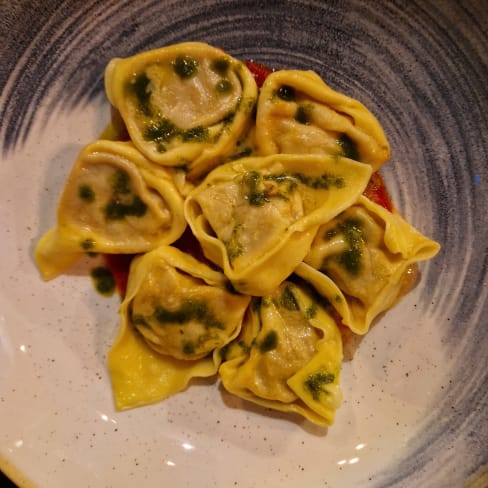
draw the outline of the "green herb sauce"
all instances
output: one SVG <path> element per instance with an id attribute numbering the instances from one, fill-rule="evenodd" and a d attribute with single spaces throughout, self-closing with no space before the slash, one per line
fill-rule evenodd
<path id="1" fill-rule="evenodd" d="M 182 138 L 184 142 L 193 141 L 200 141 L 198 142 L 204 141 L 208 139 L 208 128 L 201 126 L 196 126 L 196 127 L 182 131 L 181 132 Z"/>
<path id="2" fill-rule="evenodd" d="M 229 68 L 230 64 L 229 60 L 225 58 L 218 58 L 218 59 L 213 60 L 210 66 L 211 69 L 216 73 L 221 75 L 222 76 L 226 75 L 227 72 Z"/>
<path id="3" fill-rule="evenodd" d="M 338 143 L 341 149 L 341 155 L 348 158 L 353 160 L 360 161 L 360 156 L 359 151 L 357 145 L 348 135 L 344 133 L 339 137 Z"/>
<path id="4" fill-rule="evenodd" d="M 245 184 L 246 190 L 245 198 L 249 203 L 250 205 L 257 206 L 261 206 L 265 204 L 269 200 L 266 196 L 264 191 L 260 190 L 261 176 L 257 171 L 249 171 L 244 174 L 243 181 L 244 186 Z"/>
<path id="5" fill-rule="evenodd" d="M 149 116 L 152 114 L 152 110 L 150 102 L 151 91 L 150 90 L 150 80 L 145 73 L 141 73 L 132 79 L 126 86 L 126 90 L 134 94 L 138 102 L 139 110 L 145 115 Z"/>
<path id="6" fill-rule="evenodd" d="M 95 243 L 96 242 L 92 239 L 88 238 L 84 240 L 83 240 L 80 245 L 83 250 L 88 251 L 94 247 Z"/>
<path id="7" fill-rule="evenodd" d="M 154 317 L 161 325 L 180 324 L 185 324 L 193 320 L 200 322 L 207 328 L 225 329 L 224 323 L 217 319 L 208 308 L 208 307 L 205 301 L 191 299 L 186 301 L 178 308 L 174 310 L 168 309 L 161 305 L 159 305 L 155 308 Z"/>
<path id="8" fill-rule="evenodd" d="M 191 355 L 195 353 L 195 346 L 193 342 L 191 341 L 185 340 L 187 341 L 183 341 L 183 344 L 182 349 L 183 353 L 187 355 Z"/>
<path id="9" fill-rule="evenodd" d="M 311 319 L 315 317 L 317 315 L 318 307 L 317 303 L 314 302 L 312 305 L 305 310 L 305 316 L 307 319 Z"/>
<path id="10" fill-rule="evenodd" d="M 131 309 L 130 316 L 130 321 L 132 325 L 136 325 L 140 326 L 149 327 L 149 323 L 147 321 L 144 316 L 138 314 L 134 315 Z"/>
<path id="11" fill-rule="evenodd" d="M 121 169 L 117 169 L 111 178 L 111 186 L 114 194 L 127 194 L 131 192 L 131 182 L 130 177 L 127 172 Z"/>
<path id="12" fill-rule="evenodd" d="M 221 119 L 220 119 L 219 123 L 221 123 L 225 125 L 227 125 L 233 122 L 234 119 L 236 114 L 236 110 L 235 110 L 228 113 Z"/>
<path id="13" fill-rule="evenodd" d="M 298 311 L 300 308 L 297 300 L 294 294 L 292 285 L 286 285 L 283 290 L 279 298 L 279 304 L 286 309 L 292 311 Z"/>
<path id="14" fill-rule="evenodd" d="M 125 203 L 115 198 L 112 199 L 105 205 L 104 210 L 105 216 L 107 220 L 120 220 L 128 216 L 140 217 L 144 216 L 147 210 L 147 205 L 142 201 L 138 195 L 133 195 L 131 203 Z"/>
<path id="15" fill-rule="evenodd" d="M 96 290 L 103 295 L 110 296 L 114 293 L 116 284 L 113 276 L 110 270 L 104 267 L 96 267 L 91 272 L 91 277 L 94 283 Z"/>
<path id="16" fill-rule="evenodd" d="M 263 353 L 268 352 L 276 348 L 278 344 L 278 335 L 276 331 L 272 330 L 265 335 L 265 336 L 259 345 L 259 350 Z"/>
<path id="17" fill-rule="evenodd" d="M 173 62 L 172 64 L 174 72 L 182 79 L 188 79 L 196 75 L 197 72 L 198 62 L 197 60 L 189 56 L 178 56 Z"/>
<path id="18" fill-rule="evenodd" d="M 261 206 L 270 201 L 272 197 L 281 198 L 287 200 L 292 192 L 296 189 L 297 185 L 296 181 L 290 176 L 285 174 L 275 175 L 263 175 L 256 171 L 249 171 L 244 174 L 242 182 L 246 189 L 244 197 L 250 205 L 257 206 Z"/>
<path id="19" fill-rule="evenodd" d="M 173 138 L 178 135 L 179 132 L 177 127 L 166 117 L 162 117 L 162 118 L 150 121 L 146 126 L 144 132 L 144 139 L 155 142 L 157 147 L 160 152 L 164 152 L 166 149 L 164 143 L 168 142 Z"/>
<path id="20" fill-rule="evenodd" d="M 337 188 L 342 188 L 345 186 L 345 182 L 342 177 L 326 173 L 319 176 L 311 176 L 300 173 L 294 173 L 293 176 L 301 183 L 311 188 L 316 189 L 324 189 L 328 190 L 332 187 Z"/>
<path id="21" fill-rule="evenodd" d="M 295 90 L 294 88 L 287 85 L 283 85 L 275 92 L 277 97 L 285 101 L 294 101 L 295 99 Z"/>
<path id="22" fill-rule="evenodd" d="M 232 84 L 229 80 L 224 78 L 218 81 L 215 86 L 215 90 L 220 94 L 224 94 L 229 93 L 232 89 Z"/>
<path id="23" fill-rule="evenodd" d="M 186 130 L 178 128 L 172 121 L 165 117 L 163 117 L 158 119 L 149 121 L 144 130 L 144 139 L 146 140 L 155 142 L 158 152 L 165 152 L 166 148 L 165 144 L 169 142 L 174 138 L 179 137 L 185 142 L 201 142 L 209 139 L 208 128 L 201 126 L 197 126 Z"/>
<path id="24" fill-rule="evenodd" d="M 300 123 L 304 125 L 310 125 L 309 109 L 306 107 L 302 106 L 298 106 L 297 110 L 295 114 L 295 120 Z"/>
<path id="25" fill-rule="evenodd" d="M 328 384 L 333 383 L 335 379 L 335 375 L 331 373 L 327 373 L 322 371 L 318 371 L 320 372 L 309 374 L 304 383 L 306 389 L 311 393 L 314 400 L 318 401 L 321 393 L 326 393 L 324 386 Z"/>
<path id="26" fill-rule="evenodd" d="M 231 262 L 242 254 L 244 249 L 239 239 L 239 232 L 243 224 L 235 224 L 232 231 L 231 236 L 228 240 L 224 242 L 226 248 L 229 261 Z"/>
<path id="27" fill-rule="evenodd" d="M 95 194 L 92 188 L 87 184 L 81 184 L 78 188 L 78 194 L 79 198 L 88 203 L 92 203 L 95 199 Z"/>
<path id="28" fill-rule="evenodd" d="M 339 234 L 342 234 L 349 248 L 340 253 L 336 256 L 336 260 L 344 267 L 347 272 L 353 276 L 357 276 L 361 272 L 363 251 L 364 245 L 366 241 L 364 234 L 363 225 L 361 220 L 356 218 L 349 218 L 337 225 L 336 228 L 330 230 L 325 233 L 324 238 L 325 240 L 329 240 Z M 325 258 L 322 268 L 327 268 L 327 263 L 329 258 Z"/>

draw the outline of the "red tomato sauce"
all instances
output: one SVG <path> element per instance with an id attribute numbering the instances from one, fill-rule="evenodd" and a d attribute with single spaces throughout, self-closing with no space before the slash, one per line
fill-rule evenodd
<path id="1" fill-rule="evenodd" d="M 393 211 L 393 205 L 383 179 L 381 175 L 377 172 L 373 173 L 363 194 L 368 198 L 379 205 L 391 212 Z"/>
<path id="2" fill-rule="evenodd" d="M 252 74 L 255 80 L 258 87 L 260 88 L 263 84 L 268 75 L 272 73 L 273 70 L 263 65 L 250 60 L 245 62 L 247 67 Z"/>
<path id="3" fill-rule="evenodd" d="M 124 297 L 126 293 L 127 288 L 127 284 L 130 266 L 131 262 L 135 255 L 131 254 L 105 254 L 104 259 L 107 267 L 110 271 L 115 281 L 116 289 L 121 296 Z"/>

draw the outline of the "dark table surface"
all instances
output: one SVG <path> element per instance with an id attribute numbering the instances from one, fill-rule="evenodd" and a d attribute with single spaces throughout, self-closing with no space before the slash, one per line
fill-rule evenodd
<path id="1" fill-rule="evenodd" d="M 3 488 L 17 488 L 17 484 L 16 486 L 10 479 L 6 477 L 2 471 L 0 471 L 0 486 Z"/>

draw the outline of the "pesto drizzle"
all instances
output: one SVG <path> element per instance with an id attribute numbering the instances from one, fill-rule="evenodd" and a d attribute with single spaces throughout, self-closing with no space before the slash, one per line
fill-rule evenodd
<path id="1" fill-rule="evenodd" d="M 176 137 L 180 137 L 185 142 L 201 142 L 209 139 L 208 128 L 200 125 L 189 129 L 179 129 L 172 121 L 165 117 L 161 117 L 157 119 L 149 121 L 146 126 L 143 134 L 145 140 L 152 141 L 156 144 L 156 147 L 159 152 L 166 152 L 166 144 Z"/>
<path id="2" fill-rule="evenodd" d="M 261 206 L 270 201 L 272 196 L 287 200 L 291 194 L 297 188 L 298 182 L 313 189 L 318 189 L 343 188 L 345 184 L 344 178 L 328 173 L 324 173 L 318 176 L 307 175 L 302 173 L 284 174 L 275 175 L 271 174 L 264 175 L 255 170 L 251 170 L 244 173 L 242 180 L 245 190 L 244 198 L 250 205 L 257 206 Z"/>
<path id="3" fill-rule="evenodd" d="M 112 190 L 112 195 L 110 199 L 103 209 L 107 220 L 120 220 L 128 216 L 143 217 L 147 210 L 147 206 L 138 195 L 132 193 L 131 182 L 129 174 L 125 171 L 121 169 L 117 169 L 110 178 L 110 183 Z"/>
<path id="4" fill-rule="evenodd" d="M 293 291 L 293 287 L 290 285 L 286 285 L 283 290 L 279 298 L 279 304 L 286 309 L 292 311 L 298 311 L 300 308 L 297 300 Z"/>
<path id="5" fill-rule="evenodd" d="M 356 218 L 349 218 L 338 224 L 335 228 L 334 228 L 327 231 L 324 236 L 325 240 L 330 240 L 340 233 L 343 235 L 349 249 L 347 249 L 336 256 L 337 261 L 345 268 L 347 272 L 353 276 L 358 276 L 362 268 L 362 264 L 363 248 L 366 241 L 364 234 L 363 225 L 361 220 Z M 328 258 L 326 258 L 323 267 L 327 267 Z"/>
<path id="6" fill-rule="evenodd" d="M 224 78 L 223 78 L 216 83 L 215 88 L 218 94 L 224 94 L 229 93 L 232 89 L 232 84 L 228 79 Z"/>
<path id="7" fill-rule="evenodd" d="M 335 378 L 334 374 L 323 371 L 317 371 L 319 372 L 309 374 L 307 378 L 304 383 L 305 388 L 311 393 L 314 400 L 318 401 L 321 393 L 328 393 L 324 387 L 326 385 L 334 382 Z"/>
<path id="8" fill-rule="evenodd" d="M 300 173 L 294 173 L 293 176 L 301 183 L 311 188 L 316 189 L 323 189 L 327 190 L 332 187 L 337 188 L 343 188 L 345 184 L 344 178 L 328 173 L 324 173 L 319 176 L 311 176 Z"/>
<path id="9" fill-rule="evenodd" d="M 223 76 L 226 74 L 229 68 L 230 64 L 229 60 L 225 58 L 218 58 L 214 60 L 213 60 L 210 66 L 210 67 L 214 72 Z"/>
<path id="10" fill-rule="evenodd" d="M 136 98 L 138 102 L 138 108 L 144 115 L 148 116 L 152 116 L 152 110 L 150 102 L 151 91 L 150 90 L 150 80 L 145 73 L 141 73 L 130 80 L 126 86 L 127 91 L 132 92 Z"/>
<path id="11" fill-rule="evenodd" d="M 95 286 L 96 290 L 103 295 L 107 296 L 111 296 L 114 292 L 115 288 L 115 280 L 110 270 L 104 267 L 97 267 L 92 270 L 90 274 Z"/>
<path id="12" fill-rule="evenodd" d="M 267 202 L 271 201 L 271 197 L 277 197 L 287 200 L 289 196 L 297 187 L 297 183 L 293 178 L 286 174 L 274 175 L 273 174 L 263 175 L 257 171 L 252 170 L 244 173 L 242 182 L 245 188 L 245 193 L 244 198 L 250 205 L 257 206 L 262 206 Z"/>
<path id="13" fill-rule="evenodd" d="M 345 157 L 353 160 L 360 161 L 360 156 L 359 151 L 357 145 L 347 134 L 343 133 L 339 138 L 338 143 L 341 149 L 341 155 Z"/>
<path id="14" fill-rule="evenodd" d="M 259 346 L 259 350 L 263 353 L 268 352 L 276 348 L 278 344 L 278 335 L 276 331 L 275 330 L 271 330 L 265 335 L 263 339 L 260 343 Z"/>
<path id="15" fill-rule="evenodd" d="M 224 323 L 217 319 L 213 313 L 209 310 L 205 301 L 196 299 L 189 299 L 181 304 L 179 308 L 172 310 L 160 305 L 155 308 L 153 316 L 161 325 L 169 325 L 173 324 L 180 325 L 185 324 L 193 320 L 200 322 L 207 328 L 225 329 Z"/>
<path id="16" fill-rule="evenodd" d="M 301 124 L 306 125 L 310 125 L 310 108 L 305 106 L 300 106 L 299 105 L 295 114 L 295 120 Z"/>
<path id="17" fill-rule="evenodd" d="M 190 56 L 182 55 L 176 58 L 172 63 L 173 69 L 176 74 L 182 79 L 188 79 L 196 75 L 197 71 L 198 61 Z"/>
<path id="18" fill-rule="evenodd" d="M 88 203 L 92 203 L 95 199 L 95 194 L 91 186 L 87 184 L 81 184 L 78 188 L 78 197 Z"/>
<path id="19" fill-rule="evenodd" d="M 193 355 L 195 352 L 195 346 L 193 342 L 188 340 L 184 340 L 183 343 L 182 350 L 184 354 L 189 355 Z"/>
<path id="20" fill-rule="evenodd" d="M 89 238 L 87 238 L 82 241 L 80 245 L 83 250 L 88 251 L 94 248 L 95 242 L 93 239 Z"/>
<path id="21" fill-rule="evenodd" d="M 294 101 L 295 99 L 295 89 L 292 87 L 287 85 L 283 85 L 277 89 L 275 93 L 278 98 L 285 101 Z"/>
<path id="22" fill-rule="evenodd" d="M 224 242 L 226 249 L 229 261 L 231 262 L 242 254 L 244 250 L 242 244 L 239 240 L 239 234 L 242 224 L 236 223 L 233 228 L 230 238 Z"/>

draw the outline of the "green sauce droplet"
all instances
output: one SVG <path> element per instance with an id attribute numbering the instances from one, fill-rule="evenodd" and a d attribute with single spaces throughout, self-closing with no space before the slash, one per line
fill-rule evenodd
<path id="1" fill-rule="evenodd" d="M 94 248 L 95 242 L 93 239 L 88 238 L 84 240 L 83 240 L 80 245 L 83 250 L 88 251 Z"/>
<path id="2" fill-rule="evenodd" d="M 229 60 L 224 58 L 218 58 L 213 61 L 210 66 L 213 71 L 223 76 L 226 74 L 230 65 Z"/>
<path id="3" fill-rule="evenodd" d="M 295 99 L 295 90 L 294 88 L 287 85 L 283 85 L 276 91 L 276 95 L 281 99 L 285 101 L 294 101 Z"/>
<path id="4" fill-rule="evenodd" d="M 289 285 L 286 285 L 281 294 L 279 302 L 281 306 L 282 306 L 288 310 L 293 311 L 298 311 L 300 308 L 295 296 L 293 292 L 293 287 Z"/>
<path id="5" fill-rule="evenodd" d="M 225 325 L 213 315 L 213 314 L 208 308 L 205 301 L 191 299 L 184 302 L 180 307 L 173 310 L 167 308 L 161 305 L 157 306 L 154 311 L 154 318 L 162 325 L 166 325 L 177 324 L 181 325 L 189 322 L 193 320 L 200 322 L 207 328 L 225 329 Z"/>
<path id="6" fill-rule="evenodd" d="M 79 186 L 78 191 L 79 198 L 85 201 L 85 202 L 90 203 L 94 201 L 95 199 L 95 194 L 93 190 L 90 185 L 85 184 L 83 184 Z"/>
<path id="7" fill-rule="evenodd" d="M 130 193 L 131 189 L 131 183 L 130 178 L 127 172 L 123 170 L 120 169 L 116 170 L 111 179 L 112 189 L 114 193 L 119 194 L 126 194 Z"/>
<path id="8" fill-rule="evenodd" d="M 191 341 L 184 341 L 183 343 L 183 347 L 182 349 L 184 354 L 189 355 L 191 355 L 195 353 L 195 346 L 193 342 Z"/>
<path id="9" fill-rule="evenodd" d="M 338 143 L 341 148 L 342 156 L 356 161 L 360 161 L 360 156 L 358 148 L 356 143 L 346 134 L 342 134 L 339 139 Z"/>
<path id="10" fill-rule="evenodd" d="M 221 79 L 223 80 L 218 81 L 216 85 L 215 86 L 216 91 L 220 94 L 222 94 L 229 93 L 232 89 L 232 84 L 229 80 L 225 79 Z"/>
<path id="11" fill-rule="evenodd" d="M 130 203 L 124 203 L 116 199 L 112 199 L 104 208 L 105 216 L 107 220 L 120 220 L 128 216 L 140 217 L 144 216 L 147 210 L 147 205 L 141 200 L 139 196 L 135 195 Z"/>
<path id="12" fill-rule="evenodd" d="M 143 73 L 138 75 L 129 82 L 127 86 L 128 90 L 132 92 L 138 100 L 139 109 L 144 115 L 150 116 L 152 113 L 150 102 L 151 91 L 150 90 L 150 81 L 146 74 Z"/>
<path id="13" fill-rule="evenodd" d="M 264 352 L 268 352 L 276 348 L 278 343 L 278 335 L 276 331 L 272 330 L 265 335 L 259 346 L 260 351 L 264 353 Z"/>
<path id="14" fill-rule="evenodd" d="M 110 296 L 114 293 L 115 289 L 115 280 L 110 270 L 106 268 L 102 267 L 97 267 L 91 271 L 91 276 L 94 282 L 96 290 L 103 295 Z"/>
<path id="15" fill-rule="evenodd" d="M 144 139 L 155 142 L 157 147 L 160 152 L 164 152 L 166 150 L 164 144 L 168 142 L 173 138 L 178 135 L 178 128 L 167 118 L 163 117 L 163 118 L 155 120 L 151 120 L 147 125 L 144 131 Z"/>
<path id="16" fill-rule="evenodd" d="M 191 57 L 187 56 L 178 56 L 172 64 L 174 72 L 182 79 L 188 79 L 194 76 L 197 72 L 197 68 L 198 64 L 197 60 Z"/>
<path id="17" fill-rule="evenodd" d="M 300 105 L 297 109 L 295 116 L 295 120 L 300 123 L 304 125 L 309 125 L 310 123 L 309 114 L 309 110 L 305 107 Z"/>
<path id="18" fill-rule="evenodd" d="M 318 401 L 321 393 L 326 393 L 324 386 L 331 383 L 335 380 L 335 375 L 331 373 L 327 373 L 322 371 L 318 371 L 320 372 L 310 374 L 305 381 L 304 384 L 307 390 L 311 393 L 314 400 Z"/>
<path id="19" fill-rule="evenodd" d="M 348 218 L 339 224 L 334 228 L 327 231 L 324 236 L 324 240 L 330 240 L 341 233 L 349 247 L 345 250 L 334 257 L 345 269 L 351 276 L 357 276 L 361 273 L 362 266 L 363 248 L 366 241 L 364 234 L 362 220 L 355 218 Z M 326 271 L 330 257 L 326 257 L 324 261 L 322 268 Z"/>
<path id="20" fill-rule="evenodd" d="M 201 126 L 196 126 L 196 127 L 182 131 L 182 135 L 183 141 L 188 142 L 194 141 L 195 142 L 199 142 L 204 141 L 208 139 L 208 128 Z"/>

